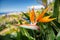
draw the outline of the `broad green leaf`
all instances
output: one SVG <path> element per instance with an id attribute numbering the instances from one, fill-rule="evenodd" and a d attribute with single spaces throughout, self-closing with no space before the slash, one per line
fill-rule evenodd
<path id="1" fill-rule="evenodd" d="M 60 30 L 57 35 L 56 40 L 60 40 Z"/>
<path id="2" fill-rule="evenodd" d="M 46 40 L 54 40 L 55 39 L 55 35 L 53 31 L 51 31 L 46 38 L 48 39 Z"/>
<path id="3" fill-rule="evenodd" d="M 55 39 L 55 35 L 53 30 L 49 24 L 48 31 L 50 33 L 47 34 L 46 39 L 47 40 L 54 40 Z"/>
<path id="4" fill-rule="evenodd" d="M 59 9 L 59 4 L 60 6 L 59 1 L 60 0 L 55 0 L 54 6 L 53 17 L 55 17 L 57 20 L 58 21 Z"/>
<path id="5" fill-rule="evenodd" d="M 59 28 L 60 28 L 60 23 L 56 21 L 53 21 L 55 25 Z"/>
<path id="6" fill-rule="evenodd" d="M 60 24 L 60 5 L 59 6 L 59 10 L 58 21 Z M 59 3 L 60 4 L 60 0 Z"/>
<path id="7" fill-rule="evenodd" d="M 30 35 L 26 29 L 22 28 L 20 28 L 21 31 L 24 36 L 25 36 L 30 40 L 35 40 L 35 38 L 34 38 Z"/>
<path id="8" fill-rule="evenodd" d="M 51 22 L 51 24 L 56 31 L 59 32 L 60 29 L 58 28 L 54 22 Z"/>
<path id="9" fill-rule="evenodd" d="M 15 39 L 20 40 L 21 40 L 21 36 L 22 36 L 20 32 L 17 31 L 17 38 Z"/>

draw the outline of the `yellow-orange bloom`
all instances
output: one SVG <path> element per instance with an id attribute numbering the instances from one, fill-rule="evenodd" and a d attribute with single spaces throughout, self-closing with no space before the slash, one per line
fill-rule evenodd
<path id="1" fill-rule="evenodd" d="M 42 18 L 38 21 L 41 22 L 49 22 L 57 18 L 48 18 L 51 16 L 47 16 Z"/>
<path id="2" fill-rule="evenodd" d="M 37 20 L 34 20 L 35 14 L 34 9 L 32 9 L 32 11 L 30 13 L 30 20 L 32 23 L 36 21 L 37 22 L 49 22 L 55 19 L 56 18 L 48 18 L 51 16 L 47 16 L 43 17 L 48 10 L 50 8 L 48 7 L 43 11 L 42 12 L 36 19 Z"/>
<path id="3" fill-rule="evenodd" d="M 34 7 L 30 13 L 30 20 L 33 24 L 34 22 L 34 18 L 35 16 Z"/>
<path id="4" fill-rule="evenodd" d="M 37 17 L 36 21 L 38 21 L 42 18 L 49 8 L 48 6 L 43 12 L 42 10 L 42 13 Z"/>

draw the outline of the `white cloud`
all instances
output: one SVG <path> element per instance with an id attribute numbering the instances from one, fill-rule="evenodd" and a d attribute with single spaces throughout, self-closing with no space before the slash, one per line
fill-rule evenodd
<path id="1" fill-rule="evenodd" d="M 37 9 L 46 8 L 42 5 L 35 5 L 33 6 L 28 6 L 28 8 L 32 9 L 34 6 L 34 9 Z"/>

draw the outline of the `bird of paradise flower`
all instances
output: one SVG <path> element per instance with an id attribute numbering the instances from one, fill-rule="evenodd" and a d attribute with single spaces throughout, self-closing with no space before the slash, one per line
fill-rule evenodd
<path id="1" fill-rule="evenodd" d="M 43 11 L 42 12 L 35 20 L 35 15 L 34 8 L 31 10 L 29 14 L 30 18 L 31 24 L 21 24 L 23 25 L 17 24 L 17 25 L 21 27 L 31 29 L 35 30 L 39 30 L 40 28 L 35 24 L 38 22 L 43 22 L 44 23 L 49 22 L 55 19 L 56 18 L 50 18 L 50 16 L 47 16 L 43 17 L 48 10 L 50 8 L 48 7 Z"/>
<path id="2" fill-rule="evenodd" d="M 50 22 L 55 19 L 57 18 L 50 18 L 50 16 L 47 16 L 43 17 L 48 10 L 50 8 L 48 7 L 44 10 L 43 10 L 41 14 L 36 18 L 35 17 L 34 7 L 29 13 L 31 24 L 25 24 L 19 25 L 21 24 L 17 24 L 14 26 L 19 26 L 25 28 L 35 30 L 40 30 L 39 26 L 35 25 L 38 23 L 36 22 L 41 22 L 45 23 Z M 8 28 L 6 29 L 1 31 L 0 34 L 0 35 L 5 33 L 9 31 Z M 17 28 L 13 27 L 12 30 L 14 28 L 15 29 Z"/>

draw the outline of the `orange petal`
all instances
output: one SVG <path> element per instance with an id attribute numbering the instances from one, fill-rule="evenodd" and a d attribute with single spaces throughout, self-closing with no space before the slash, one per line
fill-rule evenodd
<path id="1" fill-rule="evenodd" d="M 30 20 L 33 24 L 34 22 L 35 14 L 34 9 L 35 8 L 33 8 L 30 13 Z"/>
<path id="2" fill-rule="evenodd" d="M 49 22 L 57 18 L 48 18 L 51 16 L 47 16 L 42 18 L 38 21 L 41 22 Z"/>
<path id="3" fill-rule="evenodd" d="M 49 7 L 48 7 L 43 11 L 42 12 L 37 18 L 36 21 L 39 21 L 44 15 L 47 11 Z"/>

